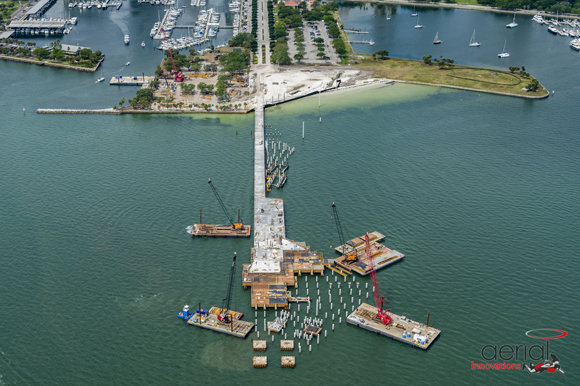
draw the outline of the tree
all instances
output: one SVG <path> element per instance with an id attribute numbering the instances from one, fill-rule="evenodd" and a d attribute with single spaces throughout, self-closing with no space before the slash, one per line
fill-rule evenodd
<path id="1" fill-rule="evenodd" d="M 384 50 L 380 50 L 375 52 L 376 56 L 380 57 L 380 59 L 385 60 L 388 56 L 388 51 Z"/>
<path id="2" fill-rule="evenodd" d="M 539 87 L 539 83 L 536 79 L 532 79 L 532 80 L 526 87 L 528 91 L 536 92 Z"/>
<path id="3" fill-rule="evenodd" d="M 512 74 L 516 72 L 516 71 L 520 71 L 520 67 L 510 66 L 509 69 Z"/>
<path id="4" fill-rule="evenodd" d="M 42 47 L 38 47 L 33 50 L 33 55 L 42 60 L 45 59 L 49 56 L 50 52 L 46 49 Z"/>
<path id="5" fill-rule="evenodd" d="M 303 55 L 299 53 L 295 54 L 293 58 L 297 61 L 299 62 L 303 59 Z"/>
<path id="6" fill-rule="evenodd" d="M 316 43 L 324 43 L 324 39 L 319 37 L 317 39 L 316 37 L 313 41 Z"/>
<path id="7" fill-rule="evenodd" d="M 197 86 L 197 88 L 201 91 L 199 92 L 205 93 L 205 91 L 207 87 L 206 83 L 202 82 L 200 82 Z"/>
<path id="8" fill-rule="evenodd" d="M 427 55 L 429 56 L 423 56 L 423 60 L 425 64 L 430 65 L 432 64 L 432 55 Z"/>
<path id="9" fill-rule="evenodd" d="M 124 96 L 120 102 L 119 101 L 119 106 L 121 106 L 125 103 L 125 99 Z"/>

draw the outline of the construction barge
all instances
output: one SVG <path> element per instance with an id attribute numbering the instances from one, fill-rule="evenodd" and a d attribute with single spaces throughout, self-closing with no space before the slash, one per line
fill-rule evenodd
<path id="1" fill-rule="evenodd" d="M 178 317 L 187 320 L 187 323 L 194 326 L 241 338 L 246 338 L 248 334 L 252 331 L 254 324 L 250 322 L 240 321 L 244 314 L 233 311 L 229 311 L 230 316 L 228 324 L 219 320 L 218 316 L 223 314 L 223 309 L 216 307 L 212 307 L 209 311 L 199 308 L 193 314 L 189 312 L 189 308 L 186 304 L 183 311 L 179 313 Z"/>
<path id="2" fill-rule="evenodd" d="M 426 325 L 408 319 L 404 316 L 400 316 L 390 312 L 385 312 L 393 319 L 387 326 L 377 317 L 378 311 L 377 307 L 364 303 L 352 312 L 347 318 L 347 322 L 356 326 L 379 334 L 404 343 L 423 349 L 428 349 L 435 339 L 440 335 L 441 331 L 428 325 L 428 319 Z"/>
<path id="3" fill-rule="evenodd" d="M 234 228 L 230 225 L 222 225 L 200 224 L 193 224 L 191 235 L 194 237 L 236 237 L 234 238 L 243 237 L 251 237 L 251 225 L 244 225 L 240 228 Z"/>
<path id="4" fill-rule="evenodd" d="M 403 259 L 405 255 L 395 250 L 392 250 L 380 243 L 380 241 L 384 240 L 385 236 L 378 232 L 368 233 L 371 258 L 365 252 L 366 246 L 364 236 L 357 237 L 334 249 L 343 255 L 334 259 L 334 263 L 345 270 L 350 273 L 354 271 L 362 276 L 366 276 L 371 272 L 370 258 L 376 270 L 386 267 Z M 356 256 L 356 260 L 351 260 L 346 257 L 353 254 Z"/>

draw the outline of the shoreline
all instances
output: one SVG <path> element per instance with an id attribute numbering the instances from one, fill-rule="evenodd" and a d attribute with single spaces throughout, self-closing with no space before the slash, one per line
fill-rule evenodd
<path id="1" fill-rule="evenodd" d="M 316 95 L 320 93 L 340 92 L 344 92 L 367 87 L 389 86 L 398 83 L 435 87 L 449 88 L 463 91 L 484 93 L 510 97 L 534 100 L 547 99 L 550 95 L 549 90 L 546 95 L 524 95 L 495 91 L 470 88 L 466 87 L 406 80 L 369 78 L 365 83 L 347 86 L 329 88 L 322 91 L 315 91 L 295 98 L 273 103 L 268 103 L 264 104 L 264 108 L 273 107 Z M 166 114 L 247 114 L 254 111 L 256 107 L 250 107 L 244 111 L 202 111 L 180 110 L 167 111 L 139 110 L 132 109 L 128 110 L 116 109 L 111 108 L 105 109 L 38 109 L 34 111 L 39 114 L 98 114 L 111 115 L 134 114 L 148 114 L 152 115 L 159 114 L 161 115 Z M 546 88 L 540 84 L 542 88 Z"/>
<path id="2" fill-rule="evenodd" d="M 539 12 L 543 17 L 545 16 L 556 17 L 556 14 L 544 11 L 519 9 L 502 9 L 494 7 L 479 5 L 473 5 L 450 3 L 440 3 L 402 0 L 341 0 L 343 1 L 353 3 L 366 3 L 391 4 L 409 6 L 416 6 L 438 8 L 458 9 L 473 10 L 489 12 L 509 14 L 515 13 L 534 16 Z M 557 17 L 572 19 L 580 19 L 580 15 L 561 14 Z"/>
<path id="3" fill-rule="evenodd" d="M 52 67 L 68 69 L 80 71 L 91 72 L 96 72 L 96 71 L 104 59 L 104 57 L 100 59 L 98 63 L 92 68 L 74 66 L 63 64 L 55 63 L 47 61 L 39 61 L 39 60 L 13 56 L 7 55 L 0 55 L 0 59 L 18 62 L 31 64 L 35 64 L 41 66 L 48 66 Z"/>

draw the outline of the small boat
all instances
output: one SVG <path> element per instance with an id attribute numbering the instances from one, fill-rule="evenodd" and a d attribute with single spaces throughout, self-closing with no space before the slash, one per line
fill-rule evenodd
<path id="1" fill-rule="evenodd" d="M 554 26 L 553 25 L 548 28 L 548 32 L 552 33 L 553 34 L 558 34 L 559 30 L 558 32 L 558 29 Z"/>
<path id="2" fill-rule="evenodd" d="M 411 15 L 413 17 L 417 17 L 418 15 L 419 14 L 415 12 L 415 7 L 414 5 L 413 12 Z"/>
<path id="3" fill-rule="evenodd" d="M 517 22 L 516 24 L 515 21 L 515 12 L 514 14 L 513 21 L 505 26 L 507 27 L 505 28 L 514 28 L 518 26 Z"/>
<path id="4" fill-rule="evenodd" d="M 420 24 L 419 23 L 419 18 L 417 15 L 417 22 L 414 28 L 416 29 L 423 28 L 424 26 Z"/>
<path id="5" fill-rule="evenodd" d="M 129 44 L 130 40 L 129 35 L 124 35 L 124 42 L 125 44 Z"/>
<path id="6" fill-rule="evenodd" d="M 433 42 L 433 44 L 441 44 L 442 41 L 438 38 L 438 32 L 437 32 Z"/>
<path id="7" fill-rule="evenodd" d="M 141 46 L 144 47 L 146 46 L 144 42 L 145 41 L 142 41 Z"/>
<path id="8" fill-rule="evenodd" d="M 130 64 L 129 60 L 128 62 L 125 63 L 125 66 L 129 66 Z"/>
<path id="9" fill-rule="evenodd" d="M 475 38 L 475 31 L 474 29 L 469 45 L 471 47 L 478 47 L 482 44 L 481 43 L 476 41 Z"/>
<path id="10" fill-rule="evenodd" d="M 388 10 L 386 18 L 387 21 L 392 19 L 391 18 L 390 10 Z"/>
<path id="11" fill-rule="evenodd" d="M 100 77 L 100 79 L 99 77 L 95 83 L 98 83 L 103 81 L 106 79 L 104 77 Z"/>
<path id="12" fill-rule="evenodd" d="M 498 55 L 499 58 L 505 58 L 510 56 L 510 55 L 506 50 L 506 42 L 508 41 L 504 41 L 504 44 L 503 51 L 499 54 Z"/>

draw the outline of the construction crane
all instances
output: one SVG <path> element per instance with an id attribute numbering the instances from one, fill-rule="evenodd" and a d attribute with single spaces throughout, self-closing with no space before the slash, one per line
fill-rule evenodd
<path id="1" fill-rule="evenodd" d="M 160 29 L 163 34 L 163 39 L 167 44 L 169 48 L 167 50 L 172 65 L 173 73 L 175 77 L 175 81 L 178 82 L 183 82 L 184 78 L 181 72 L 182 71 L 178 71 L 175 65 L 172 52 L 172 48 L 170 47 L 169 42 L 165 33 L 164 29 Z"/>
<path id="2" fill-rule="evenodd" d="M 239 218 L 239 214 L 238 217 L 238 223 L 234 223 L 221 198 L 217 190 L 213 184 L 212 185 L 211 179 L 208 179 L 208 182 L 213 192 L 221 206 L 223 211 L 228 219 L 233 229 L 243 229 L 243 225 Z"/>
<path id="3" fill-rule="evenodd" d="M 235 276 L 236 266 L 236 253 L 234 253 L 233 261 L 231 267 L 229 280 L 227 288 L 227 293 L 225 298 L 223 299 L 221 311 L 218 316 L 218 320 L 223 323 L 232 323 L 232 313 L 230 310 L 230 305 Z"/>
<path id="4" fill-rule="evenodd" d="M 365 250 L 368 260 L 368 264 L 370 268 L 370 272 L 372 287 L 374 298 L 375 304 L 378 311 L 377 315 L 378 319 L 382 321 L 386 325 L 391 324 L 392 318 L 388 314 L 389 310 L 383 310 L 383 303 L 387 300 L 381 296 L 374 262 L 372 258 L 369 239 L 368 234 L 365 234 Z"/>
<path id="5" fill-rule="evenodd" d="M 345 257 L 347 261 L 357 261 L 357 256 L 356 251 L 353 247 L 353 252 L 346 254 L 346 244 L 345 242 L 338 210 L 334 202 L 333 201 L 332 208 L 333 216 L 335 220 L 337 231 L 339 236 L 339 240 L 342 246 L 342 253 Z"/>

